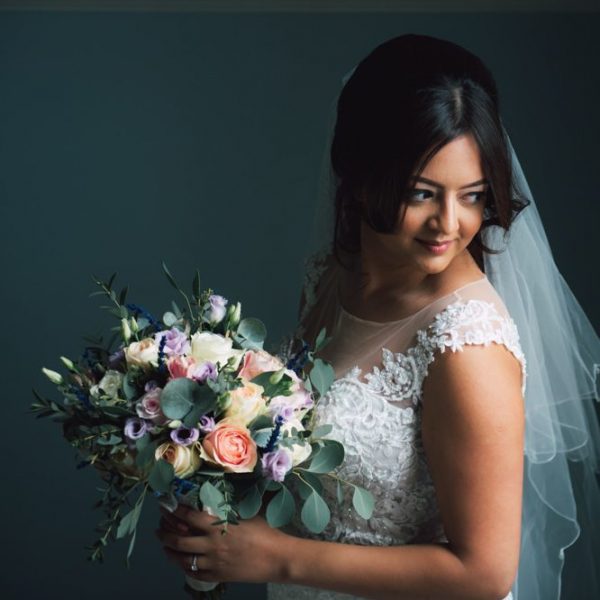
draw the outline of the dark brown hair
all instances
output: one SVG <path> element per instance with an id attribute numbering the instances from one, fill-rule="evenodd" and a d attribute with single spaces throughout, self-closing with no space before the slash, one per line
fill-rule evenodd
<path id="1" fill-rule="evenodd" d="M 436 152 L 449 142 L 464 134 L 472 134 L 479 148 L 484 175 L 489 183 L 482 227 L 468 248 L 483 270 L 483 252 L 495 252 L 481 242 L 482 229 L 497 224 L 507 232 L 515 217 L 529 202 L 513 187 L 510 148 L 500 119 L 497 87 L 491 72 L 477 56 L 454 43 L 425 35 L 407 34 L 388 40 L 376 48 L 360 62 L 343 88 L 337 103 L 337 117 L 330 153 L 332 169 L 336 177 L 335 202 L 334 256 L 343 265 L 339 250 L 353 254 L 360 251 L 360 225 L 362 219 L 378 233 L 391 233 L 397 221 L 398 212 L 408 193 L 411 174 L 419 175 Z M 367 200 L 364 206 L 358 201 L 363 197 Z"/>

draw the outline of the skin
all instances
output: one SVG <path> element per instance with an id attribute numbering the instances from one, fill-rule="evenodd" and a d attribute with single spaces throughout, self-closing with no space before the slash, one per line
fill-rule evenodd
<path id="1" fill-rule="evenodd" d="M 312 586 L 375 599 L 416 600 L 421 598 L 470 599 L 503 598 L 509 591 L 518 570 L 525 419 L 519 362 L 503 345 L 467 346 L 461 351 L 438 354 L 423 384 L 421 425 L 423 444 L 448 542 L 413 544 L 384 547 L 346 544 L 295 537 L 271 528 L 261 514 L 230 528 L 230 534 L 221 536 L 209 515 L 180 507 L 173 516 L 164 514 L 157 534 L 169 559 L 190 574 L 206 581 L 284 582 Z M 359 275 L 347 278 L 342 287 L 344 305 L 363 318 L 375 320 L 399 319 L 458 287 L 483 276 L 466 248 L 482 224 L 484 203 L 476 193 L 485 190 L 485 184 L 460 189 L 483 178 L 478 147 L 471 136 L 461 136 L 440 149 L 420 175 L 442 185 L 415 183 L 415 194 L 398 217 L 397 229 L 391 234 L 378 234 L 364 225 Z M 417 240 L 453 240 L 448 250 L 440 255 L 433 254 Z M 197 554 L 200 570 L 195 575 L 189 571 L 193 554 Z"/>

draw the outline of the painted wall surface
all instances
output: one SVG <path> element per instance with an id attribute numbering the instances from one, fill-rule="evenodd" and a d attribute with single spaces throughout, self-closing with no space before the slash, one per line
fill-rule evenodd
<path id="1" fill-rule="evenodd" d="M 87 564 L 83 547 L 94 540 L 98 478 L 93 471 L 75 471 L 75 455 L 50 421 L 36 421 L 27 414 L 33 387 L 49 395 L 55 391 L 40 371 L 41 365 L 60 370 L 59 354 L 76 357 L 83 348 L 82 334 L 96 333 L 112 321 L 88 294 L 96 290 L 90 274 L 106 278 L 117 270 L 117 284 L 130 284 L 130 299 L 159 313 L 175 295 L 161 271 L 161 259 L 187 287 L 197 267 L 204 285 L 229 298 L 242 300 L 245 314 L 263 318 L 274 341 L 295 325 L 306 237 L 311 227 L 329 107 L 345 73 L 376 45 L 401 33 L 416 32 L 447 38 L 475 51 L 491 67 L 500 88 L 503 118 L 538 204 L 558 265 L 592 320 L 598 324 L 597 266 L 598 198 L 597 175 L 600 91 L 598 14 L 226 14 L 30 12 L 0 12 L 0 201 L 3 338 L 2 448 L 4 460 L 1 502 L 3 518 L 2 598 L 73 598 L 182 597 L 180 573 L 165 560 L 153 533 L 159 514 L 152 502 L 146 505 L 130 572 L 124 568 L 125 543 L 111 548 L 105 566 Z M 265 598 L 263 585 L 235 584 L 230 598 Z M 566 568 L 566 591 L 575 599 L 586 595 Z"/>

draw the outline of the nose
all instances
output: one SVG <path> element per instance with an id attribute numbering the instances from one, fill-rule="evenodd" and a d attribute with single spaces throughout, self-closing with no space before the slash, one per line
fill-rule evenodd
<path id="1" fill-rule="evenodd" d="M 432 217 L 433 221 L 432 225 L 443 234 L 448 235 L 455 233 L 458 229 L 458 224 L 457 203 L 454 197 L 450 194 L 446 194 L 436 203 L 436 209 L 435 213 Z"/>

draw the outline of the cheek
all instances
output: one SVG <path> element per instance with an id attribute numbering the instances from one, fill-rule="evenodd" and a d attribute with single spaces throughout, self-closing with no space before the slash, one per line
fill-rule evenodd
<path id="1" fill-rule="evenodd" d="M 481 227 L 483 220 L 483 210 L 470 210 L 463 215 L 461 219 L 461 235 L 465 241 L 470 241 L 477 233 Z"/>
<path id="2" fill-rule="evenodd" d="M 403 235 L 413 237 L 415 233 L 421 230 L 426 223 L 428 216 L 426 211 L 420 210 L 413 207 L 406 207 L 405 211 L 400 210 L 396 226 L 396 233 L 402 236 Z"/>

